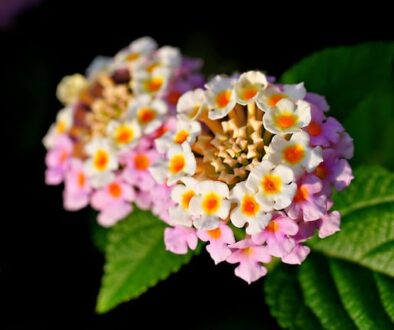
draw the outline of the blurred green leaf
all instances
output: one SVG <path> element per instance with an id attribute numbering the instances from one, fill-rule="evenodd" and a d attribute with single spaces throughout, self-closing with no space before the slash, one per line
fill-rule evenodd
<path id="1" fill-rule="evenodd" d="M 109 233 L 111 230 L 111 228 L 105 228 L 101 226 L 97 223 L 96 216 L 97 218 L 97 212 L 92 211 L 91 214 L 90 224 L 90 228 L 91 238 L 94 244 L 101 253 L 105 253 L 106 245 L 107 247 Z"/>
<path id="2" fill-rule="evenodd" d="M 129 216 L 114 226 L 110 231 L 108 235 L 108 241 L 105 249 L 106 263 L 104 269 L 104 274 L 96 308 L 98 313 L 105 313 L 121 303 L 137 297 L 161 280 L 165 279 L 172 273 L 176 271 L 191 259 L 192 253 L 181 256 L 166 251 L 164 245 L 163 238 L 163 234 L 166 224 L 154 216 L 149 212 L 136 209 Z"/>

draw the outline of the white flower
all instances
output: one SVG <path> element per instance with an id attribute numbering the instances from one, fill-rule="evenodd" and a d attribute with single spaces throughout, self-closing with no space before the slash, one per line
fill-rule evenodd
<path id="1" fill-rule="evenodd" d="M 137 63 L 144 59 L 144 58 L 152 53 L 157 48 L 157 44 L 152 38 L 148 37 L 143 37 L 138 39 L 137 39 L 131 43 L 128 47 L 122 50 L 117 54 L 115 56 L 115 62 L 126 62 L 130 64 L 133 63 Z"/>
<path id="2" fill-rule="evenodd" d="M 189 206 L 190 211 L 196 218 L 194 222 L 194 226 L 199 229 L 212 229 L 218 226 L 220 219 L 226 219 L 229 213 L 231 205 L 229 198 L 229 189 L 227 185 L 221 182 L 207 180 L 198 182 L 195 189 L 197 193 L 190 201 Z"/>
<path id="3" fill-rule="evenodd" d="M 160 65 L 172 68 L 175 68 L 181 65 L 181 54 L 178 48 L 173 47 L 169 46 L 162 46 L 155 54 L 155 58 L 160 64 Z"/>
<path id="4" fill-rule="evenodd" d="M 290 205 L 295 194 L 297 188 L 293 171 L 290 168 L 283 165 L 275 165 L 271 162 L 267 160 L 263 160 L 260 164 L 253 169 L 246 180 L 246 187 L 251 191 L 256 192 L 256 198 L 260 203 L 263 211 L 268 212 L 274 210 L 280 210 L 285 208 Z"/>
<path id="5" fill-rule="evenodd" d="M 204 91 L 201 89 L 197 89 L 184 93 L 179 99 L 177 105 L 177 109 L 178 117 L 184 120 L 196 120 L 206 106 L 206 103 Z"/>
<path id="6" fill-rule="evenodd" d="M 238 206 L 232 211 L 230 217 L 231 221 L 236 227 L 241 228 L 247 223 L 246 233 L 250 235 L 256 234 L 262 231 L 267 225 L 271 217 L 271 213 L 265 213 L 262 206 L 257 198 L 255 193 L 247 188 L 245 182 L 240 182 L 232 189 L 230 197 L 233 201 L 237 202 Z"/>
<path id="7" fill-rule="evenodd" d="M 269 85 L 263 92 L 259 94 L 256 100 L 256 103 L 259 108 L 264 111 L 275 107 L 278 102 L 283 99 L 288 99 L 295 103 L 299 100 L 303 100 L 306 95 L 306 90 L 303 83 L 301 83 L 294 85 L 283 85 L 282 90 L 277 87 L 278 86 Z"/>
<path id="8" fill-rule="evenodd" d="M 134 145 L 141 134 L 141 130 L 139 126 L 135 120 L 131 120 L 127 121 L 110 121 L 107 127 L 107 132 L 112 141 L 114 146 L 120 149 L 123 149 L 130 146 Z"/>
<path id="9" fill-rule="evenodd" d="M 103 56 L 99 55 L 98 57 L 97 55 L 89 65 L 85 72 L 89 80 L 92 80 L 97 77 L 100 73 L 104 72 L 109 68 L 112 63 L 112 58 L 110 57 Z"/>
<path id="10" fill-rule="evenodd" d="M 115 152 L 111 147 L 110 142 L 105 138 L 94 138 L 90 143 L 85 146 L 85 150 L 89 157 L 85 162 L 85 168 L 86 172 L 90 179 L 91 185 L 96 188 L 103 187 L 114 179 L 114 175 L 113 171 L 118 168 L 118 163 L 117 156 Z"/>
<path id="11" fill-rule="evenodd" d="M 179 205 L 170 209 L 169 212 L 169 223 L 172 225 L 180 225 L 188 227 L 192 227 L 192 218 L 189 209 L 190 200 L 197 194 L 196 188 L 198 181 L 192 178 L 188 177 L 184 177 L 179 180 L 184 184 L 178 184 L 173 188 L 171 192 L 171 199 Z"/>
<path id="12" fill-rule="evenodd" d="M 205 93 L 207 104 L 209 109 L 208 116 L 211 119 L 217 119 L 225 117 L 234 107 L 236 104 L 236 95 L 234 89 L 235 79 L 219 75 L 206 84 L 207 89 Z"/>
<path id="13" fill-rule="evenodd" d="M 289 141 L 282 136 L 278 135 L 274 136 L 269 146 L 265 148 L 266 150 L 266 154 L 264 158 L 269 160 L 275 164 L 283 164 L 292 168 L 293 172 L 297 175 L 301 173 L 304 168 L 306 171 L 311 172 L 322 162 L 322 152 L 320 147 L 316 147 L 312 149 L 309 146 L 309 135 L 304 132 L 299 132 L 293 134 Z"/>
<path id="14" fill-rule="evenodd" d="M 265 75 L 258 71 L 250 71 L 242 74 L 239 78 L 235 85 L 235 91 L 238 103 L 245 105 L 250 102 L 255 101 L 259 94 L 263 90 L 267 87 L 268 83 Z"/>
<path id="15" fill-rule="evenodd" d="M 49 149 L 53 147 L 57 137 L 68 132 L 73 124 L 73 116 L 74 112 L 72 107 L 66 107 L 59 111 L 56 118 L 56 123 L 52 124 L 48 132 L 43 139 L 43 143 L 46 148 Z"/>
<path id="16" fill-rule="evenodd" d="M 287 99 L 281 99 L 274 108 L 265 111 L 265 114 L 263 118 L 263 124 L 265 129 L 272 133 L 276 134 L 280 133 L 284 134 L 297 132 L 301 130 L 301 128 L 305 127 L 310 124 L 311 118 L 311 111 L 310 104 L 304 101 L 300 100 L 295 104 L 291 101 Z"/>
<path id="17" fill-rule="evenodd" d="M 158 151 L 164 153 L 173 145 L 180 145 L 187 141 L 191 146 L 196 140 L 197 135 L 201 132 L 201 124 L 197 121 L 187 121 L 178 119 L 176 125 L 176 129 L 175 133 L 171 132 L 170 131 L 166 133 L 159 139 L 155 140 L 156 147 Z"/>
<path id="18" fill-rule="evenodd" d="M 56 95 L 59 101 L 66 105 L 69 105 L 77 101 L 82 90 L 87 87 L 88 83 L 86 79 L 83 75 L 79 74 L 72 74 L 74 75 L 65 76 L 60 82 L 57 87 Z"/>
<path id="19" fill-rule="evenodd" d="M 161 67 L 157 67 L 152 70 L 148 70 L 142 69 L 138 70 L 134 73 L 130 84 L 134 94 L 138 95 L 145 94 L 155 95 L 159 93 L 164 90 L 167 86 L 171 75 L 171 71 L 169 68 Z"/>
<path id="20" fill-rule="evenodd" d="M 148 95 L 141 95 L 135 99 L 129 107 L 128 114 L 127 112 L 126 118 L 131 119 L 136 119 L 138 123 L 141 127 L 143 131 L 147 134 L 151 133 L 162 125 L 164 117 L 168 110 L 167 106 L 165 102 L 159 99 L 153 99 Z"/>
<path id="21" fill-rule="evenodd" d="M 170 148 L 167 153 L 167 160 L 159 162 L 151 167 L 150 171 L 153 176 L 159 183 L 163 183 L 167 180 L 169 185 L 176 183 L 179 179 L 187 175 L 194 175 L 196 168 L 196 160 L 191 150 L 190 146 L 186 141 L 181 145 L 175 145 Z"/>

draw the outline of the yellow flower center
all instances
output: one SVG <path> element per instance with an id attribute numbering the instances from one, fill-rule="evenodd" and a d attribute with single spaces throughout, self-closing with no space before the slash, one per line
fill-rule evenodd
<path id="1" fill-rule="evenodd" d="M 184 169 L 186 162 L 185 163 L 185 158 L 183 154 L 177 154 L 172 157 L 169 162 L 169 169 L 170 173 L 175 174 L 179 173 L 180 172 Z"/>
<path id="2" fill-rule="evenodd" d="M 270 221 L 266 228 L 266 232 L 267 231 L 271 233 L 275 233 L 280 230 L 279 224 L 275 221 Z"/>
<path id="3" fill-rule="evenodd" d="M 301 162 L 304 159 L 305 155 L 305 151 L 303 147 L 301 145 L 295 144 L 296 145 L 291 145 L 287 147 L 283 150 L 283 157 L 288 163 L 293 164 L 297 164 Z"/>
<path id="4" fill-rule="evenodd" d="M 297 116 L 295 114 L 289 113 L 283 113 L 276 116 L 275 121 L 277 125 L 278 126 L 282 129 L 287 129 L 292 127 L 296 124 L 297 120 Z"/>
<path id="5" fill-rule="evenodd" d="M 253 195 L 245 195 L 242 200 L 241 208 L 242 212 L 243 213 L 249 217 L 252 217 L 256 215 L 259 211 L 260 207 L 258 203 L 256 201 Z"/>
<path id="6" fill-rule="evenodd" d="M 144 154 L 139 154 L 135 156 L 134 161 L 134 165 L 136 169 L 141 170 L 146 170 L 150 165 L 150 160 L 148 156 Z"/>
<path id="7" fill-rule="evenodd" d="M 129 144 L 134 138 L 134 133 L 132 129 L 131 128 L 124 125 L 123 126 L 119 126 L 116 131 L 116 136 L 115 138 L 118 144 Z"/>
<path id="8" fill-rule="evenodd" d="M 190 201 L 195 195 L 195 192 L 193 190 L 189 190 L 184 192 L 181 198 L 181 205 L 184 209 L 188 209 Z"/>
<path id="9" fill-rule="evenodd" d="M 120 197 L 122 193 L 122 189 L 120 185 L 117 183 L 111 183 L 108 187 L 108 191 L 111 196 L 115 198 L 119 198 Z"/>
<path id="10" fill-rule="evenodd" d="M 216 193 L 215 192 L 211 192 L 206 194 L 203 198 L 202 203 L 202 207 L 205 213 L 209 215 L 216 214 L 219 209 L 221 205 L 221 200 L 220 196 Z"/>
<path id="11" fill-rule="evenodd" d="M 216 102 L 219 108 L 222 108 L 227 106 L 231 99 L 232 91 L 230 90 L 224 90 L 217 94 L 216 98 Z"/>
<path id="12" fill-rule="evenodd" d="M 274 107 L 279 101 L 286 97 L 286 95 L 284 94 L 273 94 L 268 100 L 268 102 L 267 102 L 270 107 Z"/>
<path id="13" fill-rule="evenodd" d="M 221 230 L 218 226 L 218 228 L 211 230 L 207 231 L 208 234 L 211 238 L 216 240 L 220 238 L 221 236 Z"/>
<path id="14" fill-rule="evenodd" d="M 186 141 L 189 136 L 189 132 L 183 129 L 183 130 L 178 131 L 175 135 L 173 139 L 174 143 L 179 144 L 181 144 Z"/>
<path id="15" fill-rule="evenodd" d="M 161 77 L 157 76 L 158 77 L 154 77 L 146 81 L 145 86 L 147 91 L 152 92 L 156 92 L 160 90 L 163 85 L 164 81 L 165 80 Z"/>
<path id="16" fill-rule="evenodd" d="M 102 149 L 100 149 L 96 152 L 93 163 L 95 168 L 100 171 L 104 171 L 107 167 L 109 162 L 109 157 L 108 152 Z"/>
<path id="17" fill-rule="evenodd" d="M 147 124 L 155 119 L 157 115 L 155 111 L 151 108 L 140 108 L 138 112 L 138 119 L 141 124 Z"/>
<path id="18" fill-rule="evenodd" d="M 246 88 L 245 89 L 243 93 L 243 98 L 247 101 L 251 99 L 257 95 L 258 90 L 256 86 L 250 86 Z"/>
<path id="19" fill-rule="evenodd" d="M 280 192 L 281 191 L 282 183 L 282 178 L 276 175 L 267 175 L 263 177 L 261 184 L 264 193 L 269 195 L 272 194 L 276 194 Z"/>

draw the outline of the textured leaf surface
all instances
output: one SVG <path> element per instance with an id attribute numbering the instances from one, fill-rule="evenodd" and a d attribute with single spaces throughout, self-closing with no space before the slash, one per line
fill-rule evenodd
<path id="1" fill-rule="evenodd" d="M 336 195 L 334 207 L 340 211 L 342 215 L 341 231 L 337 234 L 323 240 L 315 239 L 311 244 L 314 251 L 319 251 L 326 255 L 351 261 L 394 277 L 394 174 L 379 167 L 363 167 L 355 172 L 355 179 L 347 190 Z"/>
<path id="2" fill-rule="evenodd" d="M 177 271 L 182 265 L 190 260 L 191 254 L 183 256 L 176 255 L 166 251 L 163 242 L 163 233 L 166 225 L 147 211 L 135 210 L 132 214 L 112 228 L 108 236 L 108 242 L 106 248 L 106 262 L 102 284 L 98 298 L 97 311 L 103 313 L 108 311 L 121 303 L 137 297 L 148 289 L 167 277 L 173 272 Z"/>
<path id="3" fill-rule="evenodd" d="M 324 329 L 334 330 L 363 329 L 379 329 L 386 330 L 394 328 L 394 261 L 394 174 L 378 167 L 363 167 L 355 172 L 356 179 L 347 191 L 336 195 L 334 204 L 342 213 L 342 231 L 333 236 L 322 240 L 315 239 L 311 244 L 313 252 L 305 263 L 296 270 L 284 265 L 278 266 L 268 277 L 265 284 L 266 299 L 273 315 L 278 319 L 278 323 L 285 329 L 297 329 L 296 324 L 299 320 L 300 311 L 307 311 L 305 318 L 309 322 L 311 312 L 315 317 L 314 321 Z"/>

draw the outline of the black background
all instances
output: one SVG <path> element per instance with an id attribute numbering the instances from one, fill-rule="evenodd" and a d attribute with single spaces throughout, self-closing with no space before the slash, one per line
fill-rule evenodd
<path id="1" fill-rule="evenodd" d="M 62 210 L 61 187 L 45 187 L 43 180 L 45 150 L 39 143 L 60 107 L 55 97 L 56 83 L 65 75 L 83 71 L 97 54 L 111 55 L 134 39 L 146 35 L 154 37 L 161 45 L 168 44 L 181 47 L 185 54 L 206 58 L 205 72 L 209 74 L 259 68 L 277 76 L 304 56 L 325 47 L 375 40 L 391 40 L 393 36 L 388 10 L 378 6 L 376 14 L 367 7 L 368 15 L 360 15 L 361 5 L 346 14 L 343 8 L 320 6 L 298 11 L 291 9 L 284 13 L 285 3 L 260 4 L 261 9 L 245 1 L 220 5 L 219 10 L 212 10 L 213 3 L 187 2 L 180 4 L 109 0 L 102 4 L 97 1 L 57 0 L 47 2 L 20 17 L 12 28 L 0 33 L 0 89 L 2 184 L 3 190 L 0 238 L 1 251 L 0 277 L 1 290 L 0 329 L 56 329 L 64 327 L 78 326 L 84 329 L 143 329 L 152 327 L 159 321 L 163 328 L 184 329 L 277 329 L 276 321 L 272 319 L 264 302 L 262 280 L 249 286 L 233 275 L 233 266 L 220 265 L 216 267 L 205 253 L 137 300 L 123 305 L 104 316 L 97 316 L 94 312 L 95 298 L 99 288 L 103 259 L 92 244 L 89 234 L 88 211 L 69 213 Z"/>

